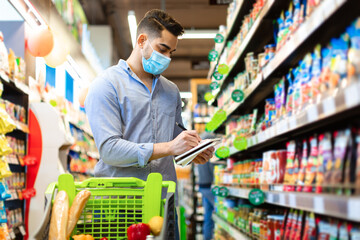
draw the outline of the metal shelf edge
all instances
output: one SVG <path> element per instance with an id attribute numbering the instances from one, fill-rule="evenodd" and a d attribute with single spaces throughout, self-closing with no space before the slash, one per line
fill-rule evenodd
<path id="1" fill-rule="evenodd" d="M 326 194 L 305 193 L 285 192 L 280 192 L 264 191 L 266 195 L 266 202 L 271 204 L 278 205 L 290 208 L 299 209 L 329 216 L 337 217 L 353 221 L 360 222 L 360 214 L 353 210 L 360 209 L 360 196 L 355 196 L 351 197 Z M 248 195 L 251 189 L 243 188 L 227 187 L 229 191 L 229 195 L 241 198 L 248 199 Z"/>

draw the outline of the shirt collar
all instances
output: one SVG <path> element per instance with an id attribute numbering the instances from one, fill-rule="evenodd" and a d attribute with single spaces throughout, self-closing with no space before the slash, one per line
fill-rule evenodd
<path id="1" fill-rule="evenodd" d="M 118 65 L 118 67 L 122 68 L 124 70 L 133 78 L 139 82 L 144 85 L 144 84 L 139 78 L 131 69 L 127 62 L 125 60 L 121 59 L 120 58 Z M 153 75 L 153 79 L 152 92 L 154 92 L 155 88 L 156 85 L 161 75 L 159 74 L 157 75 Z"/>

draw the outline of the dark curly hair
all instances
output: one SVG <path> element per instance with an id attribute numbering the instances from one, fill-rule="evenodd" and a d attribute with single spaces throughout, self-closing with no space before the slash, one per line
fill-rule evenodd
<path id="1" fill-rule="evenodd" d="M 153 10 L 148 11 L 139 23 L 138 25 L 137 32 L 137 36 L 138 36 L 142 33 L 146 33 L 151 36 L 154 37 L 160 37 L 163 30 L 166 29 L 176 37 L 180 36 L 184 33 L 184 29 L 179 22 L 178 22 L 172 17 L 167 13 L 161 10 L 157 9 L 153 9 Z"/>

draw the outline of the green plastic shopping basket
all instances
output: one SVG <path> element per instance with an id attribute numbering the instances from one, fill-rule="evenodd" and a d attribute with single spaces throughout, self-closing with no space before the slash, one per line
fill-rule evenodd
<path id="1" fill-rule="evenodd" d="M 132 224 L 141 222 L 146 223 L 154 216 L 164 216 L 164 222 L 160 236 L 154 239 L 162 239 L 166 240 L 175 239 L 175 183 L 171 181 L 162 181 L 162 175 L 158 173 L 150 173 L 146 181 L 135 178 L 91 178 L 79 183 L 74 183 L 73 176 L 69 174 L 64 174 L 59 177 L 58 183 L 53 183 L 48 186 L 45 195 L 45 215 L 41 225 L 34 238 L 40 240 L 47 240 L 49 231 L 51 215 L 51 203 L 55 196 L 57 191 L 64 190 L 69 194 L 70 205 L 77 193 L 84 189 L 91 191 L 91 196 L 84 209 L 80 217 L 76 227 L 72 235 L 85 234 L 91 234 L 96 240 L 105 237 L 111 240 L 127 239 L 127 228 Z M 167 194 L 166 199 L 161 199 L 162 188 L 167 188 Z"/>

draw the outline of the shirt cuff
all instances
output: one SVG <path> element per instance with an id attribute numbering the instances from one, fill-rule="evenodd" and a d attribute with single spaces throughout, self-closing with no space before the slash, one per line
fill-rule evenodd
<path id="1" fill-rule="evenodd" d="M 153 153 L 153 143 L 144 143 L 142 144 L 138 144 L 139 149 L 138 154 L 138 164 L 140 167 L 144 167 L 148 162 L 150 158 Z"/>

